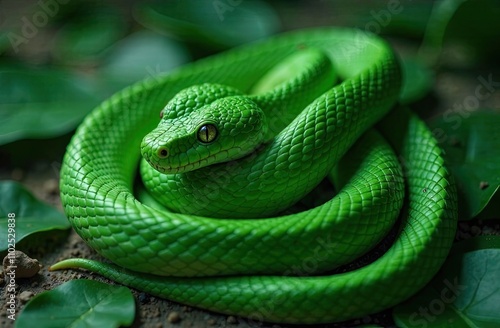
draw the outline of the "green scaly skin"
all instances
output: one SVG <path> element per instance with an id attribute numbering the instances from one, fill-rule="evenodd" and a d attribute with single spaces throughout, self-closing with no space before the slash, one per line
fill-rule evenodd
<path id="1" fill-rule="evenodd" d="M 174 212 L 210 217 L 268 217 L 290 207 L 320 182 L 352 140 L 348 141 L 333 154 L 334 158 L 315 156 L 306 150 L 311 143 L 293 142 L 294 149 L 303 149 L 299 158 L 309 166 L 307 180 L 301 175 L 302 167 L 277 176 L 276 172 L 285 172 L 280 166 L 297 165 L 297 158 L 275 160 L 278 148 L 284 154 L 294 153 L 286 148 L 288 141 L 283 139 L 296 131 L 298 124 L 289 124 L 312 102 L 310 113 L 305 119 L 313 121 L 317 114 L 315 98 L 327 91 L 335 84 L 336 76 L 331 62 L 327 55 L 316 49 L 300 49 L 268 72 L 251 90 L 255 95 L 249 96 L 226 86 L 206 84 L 193 86 L 176 95 L 162 111 L 162 119 L 158 127 L 144 138 L 141 151 L 145 160 L 141 164 L 141 175 L 146 188 L 160 203 Z M 206 124 L 218 127 L 211 143 L 204 143 L 198 140 L 197 131 Z M 213 164 L 234 160 L 248 155 L 245 160 L 222 166 Z M 322 148 L 329 153 L 328 147 L 334 149 L 334 143 Z M 166 156 L 159 155 L 160 150 L 165 151 Z M 264 186 L 272 181 L 273 186 Z"/>
<path id="2" fill-rule="evenodd" d="M 161 297 L 218 312 L 272 322 L 295 323 L 318 323 L 340 321 L 359 317 L 388 308 L 410 297 L 427 283 L 441 266 L 451 246 L 456 226 L 456 205 L 455 192 L 438 146 L 427 127 L 414 115 L 403 109 L 393 111 L 379 124 L 382 133 L 396 150 L 396 155 L 375 132 L 369 131 L 347 155 L 359 158 L 352 177 L 333 200 L 310 210 L 281 217 L 239 220 L 235 218 L 218 219 L 159 210 L 140 203 L 132 193 L 142 138 L 157 125 L 157 113 L 181 90 L 206 82 L 226 85 L 247 93 L 270 70 L 299 49 L 318 48 L 329 56 L 343 81 L 314 99 L 282 132 L 265 144 L 275 150 L 262 158 L 257 151 L 250 164 L 243 163 L 248 156 L 218 165 L 240 164 L 255 176 L 266 175 L 260 188 L 271 195 L 296 186 L 287 184 L 281 175 L 309 177 L 326 173 L 362 134 L 388 113 L 397 100 L 400 82 L 398 65 L 389 47 L 378 38 L 350 29 L 319 29 L 282 35 L 192 64 L 158 80 L 143 81 L 115 95 L 94 111 L 81 125 L 68 148 L 61 172 L 61 194 L 65 212 L 76 231 L 93 249 L 116 264 L 105 264 L 83 259 L 69 259 L 56 264 L 50 269 L 83 268 L 96 272 L 116 281 Z M 378 259 L 365 267 L 339 274 L 311 275 L 337 266 L 371 249 L 389 230 L 401 206 L 405 188 L 406 204 L 400 214 L 400 228 L 392 247 Z M 312 162 L 332 160 L 320 173 L 310 172 Z M 397 163 L 398 157 L 404 163 L 403 172 Z M 246 203 L 253 203 L 249 191 Z M 401 174 L 405 177 L 406 187 L 402 185 Z"/>

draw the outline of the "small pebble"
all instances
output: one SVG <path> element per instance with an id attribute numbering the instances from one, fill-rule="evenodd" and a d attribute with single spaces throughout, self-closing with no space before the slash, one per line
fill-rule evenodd
<path id="1" fill-rule="evenodd" d="M 139 302 L 142 304 L 144 304 L 148 302 L 149 300 L 149 296 L 145 293 L 140 293 L 138 297 Z"/>
<path id="2" fill-rule="evenodd" d="M 167 321 L 170 323 L 177 323 L 181 321 L 181 318 L 178 312 L 172 311 L 174 312 L 170 312 L 167 317 Z"/>
<path id="3" fill-rule="evenodd" d="M 3 262 L 3 266 L 4 272 L 8 273 L 11 269 L 10 266 L 16 266 L 14 270 L 15 272 L 16 278 L 29 278 L 34 276 L 38 273 L 41 268 L 41 266 L 37 259 L 32 259 L 24 253 L 20 251 L 15 251 L 14 253 L 10 253 L 4 257 Z M 14 257 L 11 255 L 14 254 Z"/>
<path id="4" fill-rule="evenodd" d="M 232 316 L 228 316 L 227 319 L 227 323 L 230 324 L 237 324 L 238 322 L 239 321 L 235 318 L 237 317 Z"/>
<path id="5" fill-rule="evenodd" d="M 59 192 L 59 184 L 57 180 L 53 179 L 50 179 L 44 182 L 46 183 L 43 184 L 43 188 L 45 192 L 51 195 L 57 195 Z"/>
<path id="6" fill-rule="evenodd" d="M 19 294 L 19 299 L 22 303 L 26 303 L 27 302 L 34 296 L 33 292 L 29 291 L 24 291 Z"/>
<path id="7" fill-rule="evenodd" d="M 211 318 L 207 320 L 207 324 L 210 326 L 213 326 L 217 324 L 215 323 L 217 323 L 215 319 Z"/>

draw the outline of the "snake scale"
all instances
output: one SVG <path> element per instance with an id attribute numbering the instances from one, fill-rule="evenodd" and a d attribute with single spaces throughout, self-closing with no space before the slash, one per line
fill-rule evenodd
<path id="1" fill-rule="evenodd" d="M 360 317 L 386 309 L 407 299 L 425 285 L 441 266 L 451 246 L 456 228 L 456 195 L 440 149 L 426 125 L 409 110 L 397 107 L 401 80 L 398 62 L 390 47 L 380 38 L 354 29 L 320 28 L 286 33 L 192 63 L 164 76 L 144 80 L 117 93 L 94 110 L 81 124 L 67 149 L 61 173 L 61 194 L 64 210 L 73 227 L 89 246 L 114 263 L 104 263 L 83 259 L 68 259 L 53 265 L 50 269 L 84 268 L 121 283 L 157 296 L 217 312 L 268 322 L 304 324 L 336 322 Z M 338 193 L 332 199 L 301 211 L 286 210 L 328 175 L 336 177 Z M 161 186 L 148 198 L 168 196 L 174 210 L 159 209 L 155 202 L 137 196 L 136 179 L 142 150 L 145 160 L 141 165 L 147 187 Z M 380 257 L 362 267 L 352 268 L 347 264 L 373 249 L 390 231 L 395 235 L 393 243 Z"/>

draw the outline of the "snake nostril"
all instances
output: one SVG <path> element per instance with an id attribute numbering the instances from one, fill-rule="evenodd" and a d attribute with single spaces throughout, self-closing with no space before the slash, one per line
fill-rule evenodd
<path id="1" fill-rule="evenodd" d="M 168 155 L 168 150 L 164 147 L 160 147 L 157 152 L 157 156 L 160 158 L 166 158 Z"/>

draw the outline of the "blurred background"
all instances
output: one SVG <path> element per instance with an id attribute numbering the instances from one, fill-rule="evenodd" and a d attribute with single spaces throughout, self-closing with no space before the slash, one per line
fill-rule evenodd
<path id="1" fill-rule="evenodd" d="M 282 32 L 318 26 L 346 26 L 381 35 L 393 45 L 402 62 L 405 82 L 400 101 L 409 105 L 428 122 L 441 144 L 447 151 L 451 168 L 456 175 L 462 198 L 460 214 L 463 219 L 477 218 L 481 215 L 498 219 L 498 208 L 486 210 L 492 199 L 500 183 L 500 133 L 498 129 L 500 108 L 500 60 L 500 0 L 449 0 L 429 1 L 395 0 L 254 1 L 250 0 L 114 1 L 76 0 L 0 0 L 0 180 L 18 181 L 39 199 L 61 211 L 58 182 L 59 171 L 66 146 L 78 125 L 95 106 L 119 90 L 144 78 L 155 78 L 189 62 L 250 42 Z M 33 253 L 48 264 L 63 256 L 96 256 L 73 234 L 70 241 L 62 240 L 67 250 L 51 248 Z M 460 224 L 457 240 L 483 234 L 500 234 L 498 220 L 484 222 L 480 220 L 472 224 Z M 145 311 L 154 311 L 155 307 L 172 307 L 146 298 L 144 302 L 152 306 Z M 7 212 L 5 199 L 9 199 L 4 192 L 0 197 L 0 211 Z M 202 321 L 207 322 L 204 312 L 194 312 Z M 49 289 L 52 280 L 44 273 L 49 284 L 40 290 Z M 61 273 L 61 279 L 74 279 Z M 215 323 L 220 317 L 211 316 Z"/>

